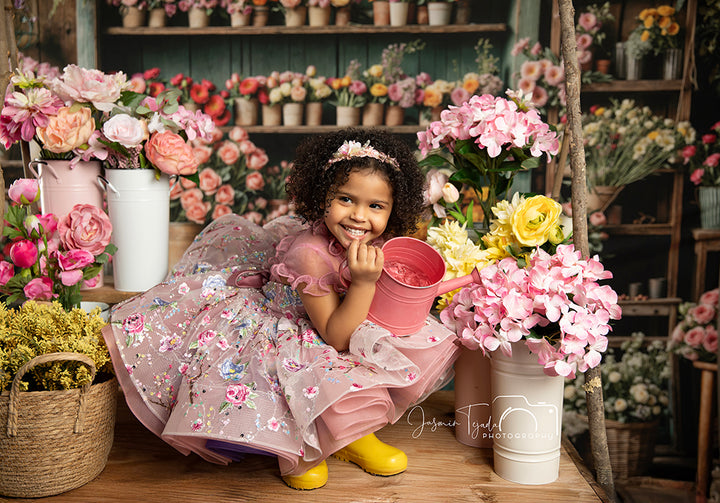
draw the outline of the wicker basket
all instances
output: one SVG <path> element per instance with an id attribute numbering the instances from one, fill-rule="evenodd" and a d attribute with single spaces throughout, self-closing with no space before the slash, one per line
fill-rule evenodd
<path id="1" fill-rule="evenodd" d="M 101 473 L 105 466 L 113 440 L 118 386 L 116 378 L 94 385 L 89 384 L 80 389 L 53 391 L 19 392 L 19 383 L 25 373 L 34 366 L 52 361 L 72 360 L 81 362 L 90 368 L 93 380 L 96 372 L 95 365 L 88 357 L 75 353 L 51 353 L 36 357 L 20 368 L 14 379 L 10 390 L 0 394 L 0 494 L 12 497 L 40 497 L 58 494 L 82 486 Z"/>
<path id="2" fill-rule="evenodd" d="M 623 423 L 605 419 L 608 450 L 614 479 L 625 479 L 646 474 L 652 463 L 659 421 L 632 423 Z M 586 433 L 583 438 L 583 457 L 589 468 L 593 470 L 593 461 L 590 448 L 589 433 Z"/>

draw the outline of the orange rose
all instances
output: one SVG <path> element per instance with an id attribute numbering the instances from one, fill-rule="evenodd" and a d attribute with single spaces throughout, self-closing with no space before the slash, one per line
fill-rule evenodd
<path id="1" fill-rule="evenodd" d="M 249 169 L 258 170 L 265 166 L 269 160 L 267 154 L 261 149 L 257 149 L 247 157 L 247 166 Z"/>
<path id="2" fill-rule="evenodd" d="M 680 28 L 678 23 L 674 22 L 666 29 L 668 34 L 673 36 L 678 34 Z"/>
<path id="3" fill-rule="evenodd" d="M 376 83 L 371 86 L 370 90 L 370 94 L 375 97 L 382 97 L 387 95 L 388 93 L 388 87 L 384 84 L 380 83 Z"/>
<path id="4" fill-rule="evenodd" d="M 81 107 L 74 111 L 68 107 L 63 107 L 58 110 L 57 115 L 49 118 L 48 126 L 37 129 L 37 134 L 44 148 L 54 153 L 66 153 L 87 143 L 95 128 L 95 122 L 91 114 L 91 110 L 86 107 Z"/>
<path id="5" fill-rule="evenodd" d="M 428 86 L 425 90 L 423 101 L 423 105 L 427 107 L 435 107 L 440 105 L 442 101 L 442 94 L 436 89 Z"/>
<path id="6" fill-rule="evenodd" d="M 672 7 L 668 5 L 664 5 L 657 7 L 657 11 L 660 16 L 670 17 L 671 16 L 675 14 L 675 9 Z"/>
<path id="7" fill-rule="evenodd" d="M 478 89 L 480 84 L 478 80 L 474 78 L 467 78 L 463 83 L 462 87 L 470 94 L 474 94 L 477 89 Z"/>
<path id="8" fill-rule="evenodd" d="M 171 175 L 190 175 L 196 173 L 199 165 L 193 154 L 192 147 L 180 136 L 170 131 L 165 131 L 153 134 L 145 145 L 144 149 L 147 159 L 162 172 Z"/>

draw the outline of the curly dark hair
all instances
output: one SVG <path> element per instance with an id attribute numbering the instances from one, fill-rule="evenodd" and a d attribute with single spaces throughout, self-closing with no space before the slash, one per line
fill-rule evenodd
<path id="1" fill-rule="evenodd" d="M 391 236 L 405 235 L 415 231 L 422 211 L 425 178 L 408 144 L 390 133 L 374 128 L 346 128 L 324 135 L 312 136 L 302 141 L 296 151 L 296 155 L 286 186 L 288 197 L 295 206 L 296 213 L 309 221 L 316 221 L 323 217 L 327 204 L 332 198 L 334 189 L 346 183 L 351 172 L 368 169 L 383 173 L 392 187 L 393 205 L 385 233 Z M 389 164 L 367 157 L 357 157 L 336 162 L 328 166 L 328 161 L 344 142 L 352 140 L 364 144 L 368 142 L 375 149 L 397 160 L 399 169 Z"/>

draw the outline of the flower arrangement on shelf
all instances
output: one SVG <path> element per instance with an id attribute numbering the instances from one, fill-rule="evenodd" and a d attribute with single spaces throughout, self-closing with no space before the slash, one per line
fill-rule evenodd
<path id="1" fill-rule="evenodd" d="M 676 13 L 675 8 L 669 5 L 662 5 L 655 8 L 648 8 L 641 11 L 637 19 L 638 25 L 630 34 L 626 43 L 626 50 L 629 58 L 640 59 L 652 52 L 655 56 L 665 53 L 668 49 L 680 47 L 679 35 L 680 27 L 674 17 Z"/>
<path id="2" fill-rule="evenodd" d="M 279 103 L 305 103 L 307 96 L 307 89 L 306 84 L 308 79 L 307 75 L 299 72 L 286 71 L 279 73 L 279 84 L 278 89 L 281 96 Z"/>
<path id="3" fill-rule="evenodd" d="M 503 85 L 503 81 L 498 77 L 499 69 L 497 65 L 499 61 L 498 57 L 493 56 L 492 51 L 493 47 L 488 39 L 480 38 L 474 47 L 476 55 L 475 63 L 477 64 L 477 71 L 466 73 L 459 83 L 459 87 L 471 95 L 475 94 L 480 95 L 488 94 L 497 95 L 502 91 Z M 453 100 L 456 105 L 468 100 L 458 96 Z"/>
<path id="4" fill-rule="evenodd" d="M 279 89 L 280 83 L 280 71 L 273 71 L 267 76 L 261 76 L 257 78 L 260 85 L 257 96 L 261 104 L 271 106 L 282 104 L 283 96 L 281 90 Z"/>
<path id="5" fill-rule="evenodd" d="M 229 15 L 237 14 L 238 13 L 242 14 L 247 15 L 251 14 L 253 5 L 251 0 L 221 0 L 220 5 Z"/>
<path id="6" fill-rule="evenodd" d="M 199 172 L 199 183 L 195 184 L 187 180 L 182 180 L 171 189 L 170 216 L 171 221 L 187 221 L 204 225 L 217 218 L 229 213 L 236 213 L 259 224 L 263 224 L 290 211 L 284 194 L 284 184 L 289 170 L 288 163 L 284 162 L 275 166 L 268 166 L 268 157 L 265 151 L 250 141 L 247 132 L 239 127 L 233 127 L 227 134 L 217 136 L 214 142 L 196 141 L 193 151 L 200 165 Z"/>
<path id="7" fill-rule="evenodd" d="M 623 423 L 652 422 L 667 414 L 669 401 L 668 388 L 671 371 L 669 356 L 662 341 L 645 342 L 645 335 L 641 332 L 634 332 L 629 340 L 623 342 L 619 349 L 611 348 L 606 352 L 601 371 L 606 419 Z M 586 399 L 583 379 L 578 378 L 571 380 L 567 380 L 564 393 L 564 412 L 563 421 L 567 434 L 573 438 L 587 429 L 587 421 L 577 420 L 582 416 L 587 416 Z"/>
<path id="8" fill-rule="evenodd" d="M 328 85 L 332 88 L 334 97 L 332 103 L 337 107 L 362 107 L 365 103 L 365 95 L 367 91 L 367 86 L 362 79 L 360 68 L 360 64 L 358 60 L 352 60 L 348 65 L 344 76 L 340 78 L 336 78 L 332 77 L 327 80 Z"/>
<path id="9" fill-rule="evenodd" d="M 279 12 L 284 13 L 289 9 L 294 9 L 298 7 L 302 7 L 307 5 L 307 0 L 269 0 L 272 4 L 272 10 Z"/>
<path id="10" fill-rule="evenodd" d="M 38 180 L 20 178 L 7 189 L 11 202 L 6 211 L 3 232 L 3 258 L 0 262 L 0 297 L 6 305 L 13 306 L 28 300 L 59 301 L 64 309 L 79 307 L 81 299 L 80 289 L 83 285 L 95 287 L 103 266 L 117 249 L 110 241 L 112 226 L 108 216 L 97 207 L 87 204 L 76 204 L 69 213 L 60 220 L 53 214 L 35 214 L 31 206 L 40 199 Z"/>
<path id="11" fill-rule="evenodd" d="M 42 354 L 61 352 L 71 352 L 86 355 L 92 360 L 97 370 L 96 382 L 106 381 L 114 375 L 110 356 L 101 333 L 106 323 L 99 314 L 99 307 L 90 313 L 80 309 L 66 310 L 55 301 L 50 306 L 30 301 L 16 308 L 11 308 L 0 302 L 0 391 L 7 392 L 19 369 L 33 358 Z M 88 367 L 67 361 L 49 363 L 35 368 L 26 374 L 20 382 L 20 391 L 48 391 L 77 388 L 92 382 Z"/>
<path id="12" fill-rule="evenodd" d="M 458 188 L 466 185 L 475 193 L 482 208 L 485 227 L 489 228 L 493 208 L 499 199 L 507 199 L 515 175 L 520 171 L 531 169 L 538 166 L 543 156 L 551 157 L 559 152 L 559 141 L 557 135 L 535 110 L 529 108 L 527 103 L 515 92 L 508 90 L 509 99 L 490 95 L 472 96 L 469 101 L 460 106 L 450 106 L 441 115 L 441 120 L 432 122 L 426 130 L 418 132 L 419 147 L 423 158 L 421 165 L 428 168 L 450 167 L 452 173 L 448 180 Z M 466 221 L 470 219 L 472 212 L 468 211 Z M 483 194 L 483 187 L 488 187 L 487 194 Z M 473 228 L 470 220 L 468 227 Z"/>
<path id="13" fill-rule="evenodd" d="M 609 108 L 593 106 L 582 117 L 587 179 L 588 189 L 598 186 L 622 186 L 642 179 L 661 168 L 679 160 L 678 152 L 695 141 L 695 131 L 687 120 L 676 123 L 671 119 L 655 116 L 649 107 L 638 107 L 633 100 L 627 99 L 619 101 L 612 99 Z"/>
<path id="14" fill-rule="evenodd" d="M 316 67 L 310 64 L 306 69 L 304 83 L 306 91 L 306 101 L 310 103 L 321 103 L 326 101 L 331 97 L 333 89 L 328 85 L 326 76 L 318 76 Z"/>
<path id="15" fill-rule="evenodd" d="M 141 94 L 145 93 L 152 97 L 156 97 L 166 89 L 166 84 L 160 77 L 160 68 L 155 67 L 139 73 L 133 74 L 130 79 L 129 82 L 128 90 Z"/>
<path id="16" fill-rule="evenodd" d="M 678 308 L 679 322 L 674 329 L 667 345 L 667 349 L 689 360 L 713 363 L 717 361 L 718 334 L 717 327 L 720 294 L 718 288 L 705 292 L 701 295 L 697 303 L 693 302 L 685 302 L 680 304 Z"/>
<path id="17" fill-rule="evenodd" d="M 415 78 L 409 76 L 402 79 L 397 80 L 388 86 L 387 101 L 388 105 L 396 105 L 406 109 L 415 105 L 416 85 Z"/>
<path id="18" fill-rule="evenodd" d="M 367 89 L 366 103 L 379 103 L 383 104 L 387 102 L 388 96 L 388 84 L 384 72 L 383 66 L 379 64 L 374 64 L 362 73 L 363 79 Z"/>
<path id="19" fill-rule="evenodd" d="M 690 174 L 690 181 L 696 186 L 716 187 L 720 186 L 720 121 L 710 127 L 710 132 L 702 135 L 699 141 L 693 144 L 685 146 L 681 151 L 681 155 L 683 159 L 683 164 L 689 168 Z"/>
<path id="20" fill-rule="evenodd" d="M 183 12 L 187 12 L 193 9 L 200 9 L 205 11 L 209 17 L 220 4 L 220 0 L 177 0 L 177 4 L 179 9 Z"/>
<path id="21" fill-rule="evenodd" d="M 610 22 L 611 24 L 615 19 L 610 10 L 610 3 L 606 2 L 600 5 L 594 4 L 589 5 L 586 11 L 580 13 L 575 30 L 579 48 L 593 52 L 592 56 L 598 59 L 604 59 L 609 58 L 609 51 L 604 45 L 607 34 L 605 30 Z"/>

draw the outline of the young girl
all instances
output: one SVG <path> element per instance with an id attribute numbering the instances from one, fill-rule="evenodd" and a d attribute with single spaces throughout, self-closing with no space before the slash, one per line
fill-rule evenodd
<path id="1" fill-rule="evenodd" d="M 194 452 L 211 462 L 226 463 L 250 452 L 277 455 L 282 478 L 293 489 L 314 489 L 324 485 L 328 477 L 325 459 L 332 454 L 377 475 L 392 476 L 407 469 L 405 453 L 380 441 L 373 432 L 401 417 L 406 409 L 446 383 L 458 352 L 451 333 L 431 317 L 418 333 L 400 337 L 366 320 L 383 264 L 382 244 L 387 238 L 413 231 L 421 209 L 424 178 L 408 146 L 393 136 L 374 130 L 348 129 L 306 140 L 299 148 L 287 186 L 288 196 L 301 218 L 279 218 L 262 228 L 232 214 L 207 225 L 164 282 L 114 308 L 110 324 L 103 330 L 127 403 L 140 422 L 184 454 Z"/>

